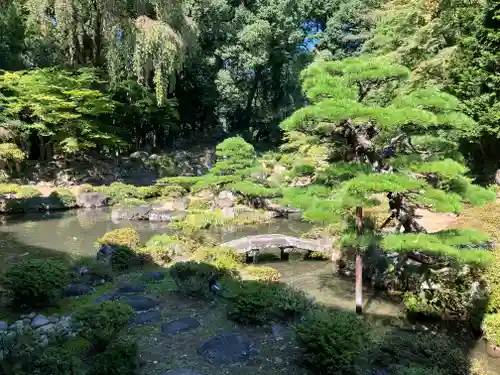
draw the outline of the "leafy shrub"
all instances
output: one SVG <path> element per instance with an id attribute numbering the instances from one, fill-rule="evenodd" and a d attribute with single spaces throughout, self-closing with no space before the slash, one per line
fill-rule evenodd
<path id="1" fill-rule="evenodd" d="M 212 265 L 207 263 L 192 261 L 186 262 L 179 262 L 170 267 L 170 274 L 176 285 L 178 291 L 183 294 L 193 296 L 206 296 L 209 292 L 209 281 L 213 278 L 217 279 L 224 276 L 224 272 Z"/>
<path id="2" fill-rule="evenodd" d="M 500 313 L 493 314 L 486 314 L 483 323 L 483 329 L 485 338 L 493 345 L 500 346 Z"/>
<path id="3" fill-rule="evenodd" d="M 169 248 L 161 246 L 146 246 L 139 249 L 138 252 L 141 257 L 143 262 L 148 263 L 154 263 L 160 265 L 171 262 L 173 259 L 174 254 L 170 250 Z"/>
<path id="4" fill-rule="evenodd" d="M 227 309 L 228 317 L 233 320 L 240 323 L 258 325 L 263 324 L 272 320 L 285 321 L 289 320 L 307 311 L 311 308 L 311 301 L 306 295 L 287 286 L 282 284 L 269 284 L 254 280 L 250 280 L 241 282 L 236 281 L 225 283 L 223 286 L 227 291 L 225 298 L 227 302 Z"/>
<path id="5" fill-rule="evenodd" d="M 308 176 L 313 175 L 315 171 L 315 167 L 312 165 L 306 164 L 302 164 L 294 167 L 292 173 L 295 176 L 301 177 L 304 176 Z"/>
<path id="6" fill-rule="evenodd" d="M 66 189 L 58 189 L 54 191 L 49 195 L 49 199 L 55 202 L 55 205 L 59 205 L 65 208 L 73 208 L 77 206 L 76 201 L 76 197 L 70 190 Z"/>
<path id="7" fill-rule="evenodd" d="M 276 291 L 273 301 L 273 313 L 274 317 L 280 320 L 285 320 L 296 319 L 296 318 L 313 309 L 314 305 L 313 301 L 302 291 L 296 290 L 287 285 L 279 285 L 279 290 Z"/>
<path id="8" fill-rule="evenodd" d="M 160 192 L 160 196 L 164 197 L 175 198 L 179 198 L 183 196 L 187 193 L 186 189 L 179 185 L 170 185 L 168 186 L 162 186 Z"/>
<path id="9" fill-rule="evenodd" d="M 225 247 L 218 247 L 214 248 L 199 248 L 195 255 L 195 259 L 201 261 L 209 263 L 215 266 L 217 269 L 222 270 L 229 272 L 235 270 L 237 270 L 241 268 L 245 259 L 245 254 L 237 252 L 231 248 Z"/>
<path id="10" fill-rule="evenodd" d="M 276 282 L 280 280 L 281 275 L 275 268 L 270 267 L 246 266 L 243 271 L 245 275 L 252 279 L 260 281 L 271 282 Z"/>
<path id="11" fill-rule="evenodd" d="M 460 347 L 459 343 L 450 337 L 443 334 L 421 333 L 412 333 L 404 331 L 396 331 L 385 337 L 380 341 L 379 345 L 373 346 L 363 355 L 363 359 L 367 362 L 366 374 L 371 374 L 372 367 L 381 368 L 388 368 L 393 365 L 412 367 L 421 367 L 432 369 L 432 373 L 437 373 L 442 372 L 448 375 L 461 375 L 469 373 L 469 360 Z"/>
<path id="12" fill-rule="evenodd" d="M 369 327 L 360 319 L 356 315 L 345 312 L 333 313 L 322 310 L 315 310 L 305 317 L 303 322 L 295 326 L 296 339 L 303 352 L 303 360 L 311 369 L 325 375 L 333 375 L 352 374 L 354 371 L 354 361 L 364 350 L 370 341 Z"/>
<path id="13" fill-rule="evenodd" d="M 0 146 L 0 159 L 5 160 L 15 161 L 19 162 L 24 160 L 26 158 L 26 154 L 14 143 L 1 143 Z"/>
<path id="14" fill-rule="evenodd" d="M 417 315 L 431 317 L 439 317 L 439 312 L 432 306 L 428 304 L 418 295 L 412 292 L 408 292 L 404 294 L 403 301 L 406 311 L 411 315 Z"/>
<path id="15" fill-rule="evenodd" d="M 72 317 L 72 321 L 81 336 L 89 341 L 98 352 L 104 351 L 111 341 L 116 338 L 121 329 L 127 326 L 131 319 L 135 315 L 135 311 L 127 304 L 121 302 L 111 301 L 105 301 L 98 304 L 84 306 L 75 311 Z"/>
<path id="16" fill-rule="evenodd" d="M 246 281 L 241 283 L 237 282 L 231 284 L 225 297 L 227 302 L 226 309 L 229 318 L 239 323 L 246 324 L 258 325 L 266 323 L 270 317 L 272 312 L 274 295 L 273 290 L 269 289 L 267 285 L 256 281 Z"/>
<path id="17" fill-rule="evenodd" d="M 110 204 L 113 205 L 122 202 L 127 199 L 138 199 L 142 200 L 150 198 L 157 197 L 161 195 L 161 186 L 157 185 L 137 187 L 132 185 L 123 184 L 123 183 L 114 182 L 108 186 L 104 186 L 96 187 L 95 190 L 103 193 L 110 197 Z"/>
<path id="18" fill-rule="evenodd" d="M 162 178 L 157 181 L 159 184 L 170 185 L 178 185 L 182 187 L 188 191 L 190 191 L 192 186 L 198 182 L 203 177 L 199 176 L 178 176 L 174 177 L 168 177 Z"/>
<path id="19" fill-rule="evenodd" d="M 119 228 L 106 233 L 98 240 L 98 244 L 119 245 L 126 246 L 133 250 L 139 249 L 140 243 L 140 238 L 139 234 L 135 229 L 131 228 Z"/>
<path id="20" fill-rule="evenodd" d="M 69 281 L 69 271 L 67 266 L 63 263 L 59 261 L 50 259 L 44 260 L 35 259 L 18 262 L 12 265 L 7 271 L 3 279 L 3 285 L 6 290 L 12 294 L 13 302 L 21 306 L 33 307 L 42 304 L 54 302 L 57 298 L 61 296 L 62 291 Z"/>
<path id="21" fill-rule="evenodd" d="M 93 360 L 89 371 L 89 375 L 134 375 L 137 373 L 139 365 L 139 355 L 137 343 L 130 339 L 122 338 L 110 344 L 106 351 L 96 356 Z"/>
<path id="22" fill-rule="evenodd" d="M 101 280 L 108 281 L 112 281 L 114 277 L 114 273 L 112 268 L 109 263 L 94 259 L 95 258 L 88 258 L 80 259 L 75 265 L 76 269 L 85 268 L 86 270 L 82 276 L 83 280 L 81 282 L 92 284 Z"/>
<path id="23" fill-rule="evenodd" d="M 40 354 L 36 356 L 33 365 L 33 369 L 29 372 L 34 375 L 76 375 L 81 373 L 79 370 L 77 363 L 69 350 L 61 347 L 49 347 Z"/>
<path id="24" fill-rule="evenodd" d="M 102 245 L 106 244 L 112 248 L 113 250 L 111 258 L 111 264 L 115 270 L 127 269 L 139 248 L 140 244 L 140 237 L 137 231 L 132 228 L 119 228 L 106 233 L 102 238 L 98 239 L 97 244 Z"/>

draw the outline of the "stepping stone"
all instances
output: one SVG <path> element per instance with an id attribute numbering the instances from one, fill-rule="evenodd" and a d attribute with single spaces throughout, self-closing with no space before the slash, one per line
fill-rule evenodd
<path id="1" fill-rule="evenodd" d="M 159 322 L 161 319 L 161 315 L 160 311 L 156 310 L 152 310 L 147 312 L 137 313 L 134 319 L 130 324 L 131 326 L 140 325 L 150 324 L 152 323 Z"/>
<path id="2" fill-rule="evenodd" d="M 157 306 L 158 302 L 148 297 L 140 296 L 120 296 L 117 300 L 122 301 L 128 304 L 136 311 L 145 311 L 150 310 Z"/>
<path id="3" fill-rule="evenodd" d="M 219 364 L 229 364 L 237 362 L 246 362 L 255 357 L 258 353 L 257 345 L 246 335 L 238 333 L 223 333 L 209 338 L 202 342 L 197 352 L 208 361 Z"/>
<path id="4" fill-rule="evenodd" d="M 142 278 L 147 280 L 160 281 L 164 279 L 165 277 L 165 276 L 162 272 L 154 271 L 152 272 L 147 272 L 143 273 Z"/>
<path id="5" fill-rule="evenodd" d="M 161 330 L 162 334 L 167 336 L 170 335 L 172 336 L 181 333 L 186 332 L 190 330 L 198 328 L 200 326 L 200 322 L 195 319 L 191 317 L 188 317 L 176 320 L 166 323 L 161 324 Z"/>
<path id="6" fill-rule="evenodd" d="M 113 294 L 105 294 L 100 296 L 95 299 L 95 303 L 100 303 L 106 301 L 113 301 L 118 299 L 119 297 L 119 295 Z"/>
<path id="7" fill-rule="evenodd" d="M 181 368 L 177 369 L 170 370 L 166 373 L 162 375 L 200 375 L 199 373 L 189 369 L 184 368 Z"/>
<path id="8" fill-rule="evenodd" d="M 146 288 L 146 286 L 145 285 L 129 284 L 125 284 L 121 286 L 120 286 L 117 291 L 119 293 L 140 293 L 145 292 Z"/>
<path id="9" fill-rule="evenodd" d="M 95 288 L 92 287 L 87 285 L 81 284 L 69 284 L 64 290 L 63 294 L 67 297 L 80 296 L 85 295 L 91 293 L 95 291 Z"/>

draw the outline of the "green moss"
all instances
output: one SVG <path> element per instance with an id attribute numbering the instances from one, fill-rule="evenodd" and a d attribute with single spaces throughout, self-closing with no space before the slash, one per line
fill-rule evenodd
<path id="1" fill-rule="evenodd" d="M 242 271 L 242 275 L 244 279 L 256 280 L 260 281 L 269 282 L 278 282 L 282 275 L 275 269 L 271 267 L 261 266 L 254 266 L 250 265 L 245 267 Z"/>
<path id="2" fill-rule="evenodd" d="M 136 207 L 138 206 L 145 205 L 148 203 L 145 200 L 136 198 L 124 198 L 124 199 L 118 202 L 117 201 L 117 206 L 123 207 L 126 208 Z"/>

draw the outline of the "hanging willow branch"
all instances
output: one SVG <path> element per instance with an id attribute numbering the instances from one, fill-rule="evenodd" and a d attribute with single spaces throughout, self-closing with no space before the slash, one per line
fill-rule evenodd
<path id="1" fill-rule="evenodd" d="M 57 43 L 61 63 L 75 67 L 88 65 L 107 68 L 112 82 L 119 78 L 135 77 L 142 84 L 155 86 L 158 103 L 163 104 L 168 93 L 175 85 L 175 77 L 182 68 L 186 53 L 196 42 L 196 28 L 192 20 L 187 16 L 182 1 L 167 0 L 160 2 L 148 0 L 135 0 L 131 1 L 121 0 L 26 0 L 26 8 L 28 16 L 28 25 L 46 39 L 50 38 Z"/>

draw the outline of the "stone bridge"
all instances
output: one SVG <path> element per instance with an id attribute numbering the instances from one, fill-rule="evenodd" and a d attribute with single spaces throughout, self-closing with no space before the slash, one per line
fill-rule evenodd
<path id="1" fill-rule="evenodd" d="M 305 250 L 309 252 L 324 252 L 328 254 L 331 251 L 333 239 L 327 237 L 315 240 L 316 239 L 307 239 L 284 235 L 278 234 L 265 234 L 261 235 L 247 236 L 221 244 L 221 246 L 230 247 L 236 250 L 237 252 L 246 254 L 248 258 L 253 258 L 253 261 L 256 262 L 259 251 L 268 248 L 279 248 L 281 252 L 281 260 L 287 260 L 290 252 L 296 249 Z"/>

